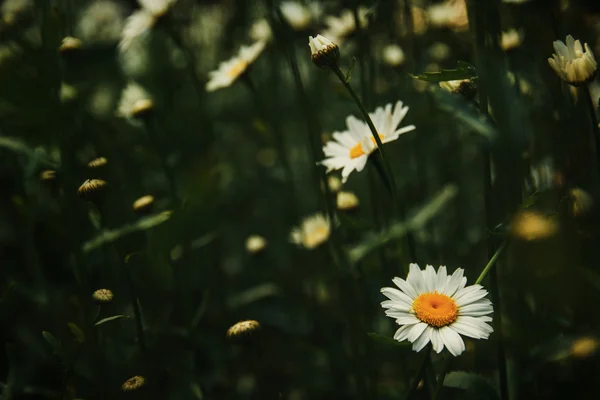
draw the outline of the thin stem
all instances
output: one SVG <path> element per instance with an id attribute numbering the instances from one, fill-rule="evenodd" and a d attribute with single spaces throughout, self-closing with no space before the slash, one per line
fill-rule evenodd
<path id="1" fill-rule="evenodd" d="M 592 128 L 592 132 L 595 148 L 596 162 L 600 179 L 600 129 L 596 112 L 590 90 L 588 85 L 586 85 L 582 88 L 586 99 L 586 103 L 589 111 Z"/>
<path id="2" fill-rule="evenodd" d="M 413 393 L 418 389 L 419 383 L 423 377 L 429 363 L 430 356 L 431 350 L 431 346 L 426 346 L 425 353 L 422 361 L 418 371 L 412 381 L 408 391 L 403 400 L 409 400 L 412 396 Z"/>
<path id="3" fill-rule="evenodd" d="M 145 339 L 141 314 L 141 308 L 138 297 L 136 293 L 135 286 L 129 270 L 128 266 L 124 266 L 124 272 L 130 292 L 134 315 L 138 340 L 142 354 L 146 353 L 146 349 Z"/>
<path id="4" fill-rule="evenodd" d="M 446 358 L 443 364 L 442 369 L 437 379 L 435 390 L 433 394 L 433 400 L 437 400 L 441 397 L 440 396 L 442 390 L 445 377 L 449 369 L 451 360 L 450 358 Z"/>
<path id="5" fill-rule="evenodd" d="M 508 242 L 506 239 L 497 250 L 488 263 L 477 279 L 475 283 L 475 284 L 479 284 L 485 277 L 494 265 L 501 254 L 506 247 Z"/>

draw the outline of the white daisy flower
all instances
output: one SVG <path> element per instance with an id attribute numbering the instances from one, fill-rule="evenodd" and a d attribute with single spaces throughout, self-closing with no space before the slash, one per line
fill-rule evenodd
<path id="1" fill-rule="evenodd" d="M 390 66 L 396 67 L 402 65 L 405 60 L 405 55 L 402 49 L 399 45 L 395 44 L 389 44 L 384 47 L 382 52 L 382 56 L 384 63 Z"/>
<path id="2" fill-rule="evenodd" d="M 443 3 L 437 3 L 430 6 L 427 11 L 429 22 L 432 26 L 441 28 L 444 27 L 452 28 L 458 31 L 460 31 L 468 29 L 468 21 L 467 10 L 465 0 L 449 0 Z"/>
<path id="3" fill-rule="evenodd" d="M 341 43 L 344 38 L 348 36 L 356 30 L 356 25 L 353 10 L 345 9 L 340 13 L 339 17 L 331 16 L 327 16 L 325 19 L 325 23 L 327 27 L 323 35 L 327 37 L 331 37 L 334 42 Z M 364 7 L 360 7 L 358 10 L 358 18 L 361 28 L 367 27 L 368 23 L 367 13 L 368 15 L 368 9 Z"/>
<path id="4" fill-rule="evenodd" d="M 272 37 L 272 30 L 268 21 L 264 18 L 254 22 L 251 26 L 249 30 L 249 37 L 254 41 L 261 41 L 268 42 Z"/>
<path id="5" fill-rule="evenodd" d="M 246 243 L 246 248 L 249 253 L 253 254 L 257 253 L 261 251 L 266 247 L 267 243 L 266 239 L 263 237 L 259 235 L 251 235 L 247 238 Z"/>
<path id="6" fill-rule="evenodd" d="M 128 118 L 137 118 L 146 115 L 153 110 L 154 104 L 150 95 L 142 86 L 134 82 L 130 82 L 123 91 L 118 109 L 118 114 L 123 117 Z"/>
<path id="7" fill-rule="evenodd" d="M 395 319 L 400 326 L 393 338 L 398 341 L 409 340 L 413 345 L 413 350 L 419 352 L 431 341 L 433 350 L 440 353 L 445 346 L 452 355 L 458 356 L 466 349 L 461 335 L 477 339 L 487 339 L 494 329 L 487 323 L 493 320 L 489 315 L 494 311 L 490 300 L 483 298 L 489 293 L 478 284 L 465 287 L 467 279 L 463 275 L 464 270 L 459 268 L 449 277 L 445 266 L 439 267 L 437 274 L 432 265 L 427 265 L 426 270 L 421 270 L 417 264 L 410 264 L 410 270 L 406 280 L 397 277 L 392 280 L 400 289 L 392 288 L 382 288 L 381 292 L 391 300 L 382 301 L 381 306 L 386 309 L 386 315 Z"/>
<path id="8" fill-rule="evenodd" d="M 148 31 L 155 25 L 159 18 L 163 17 L 178 0 L 137 0 L 141 8 L 133 13 L 127 19 L 121 35 L 121 40 L 119 47 L 122 51 L 127 49 L 135 39 Z"/>
<path id="9" fill-rule="evenodd" d="M 336 205 L 338 210 L 346 211 L 354 209 L 359 206 L 359 199 L 354 193 L 350 192 L 340 191 L 337 195 L 336 201 Z"/>
<path id="10" fill-rule="evenodd" d="M 366 164 L 369 156 L 378 147 L 367 124 L 351 115 L 346 120 L 348 130 L 343 132 L 333 132 L 334 140 L 327 142 L 323 149 L 327 158 L 320 163 L 327 168 L 327 172 L 342 169 L 342 182 L 345 183 L 353 169 L 360 173 Z M 403 106 L 402 102 L 398 100 L 392 112 L 392 104 L 377 108 L 374 113 L 369 114 L 383 144 L 388 143 L 397 139 L 402 134 L 417 128 L 413 125 L 397 128 L 409 110 L 409 106 Z"/>
<path id="11" fill-rule="evenodd" d="M 280 9 L 283 16 L 289 25 L 295 30 L 303 30 L 307 28 L 310 24 L 312 20 L 312 14 L 310 9 L 304 5 L 300 3 L 293 1 L 285 1 L 280 4 Z"/>
<path id="12" fill-rule="evenodd" d="M 210 92 L 230 86 L 233 82 L 239 78 L 257 58 L 261 54 L 265 47 L 265 41 L 259 41 L 250 46 L 243 46 L 241 47 L 238 55 L 225 62 L 222 62 L 217 70 L 209 72 L 210 78 L 206 85 L 206 90 Z"/>
<path id="13" fill-rule="evenodd" d="M 551 56 L 553 57 L 548 59 L 550 65 L 560 78 L 572 85 L 577 86 L 589 82 L 593 80 L 597 71 L 597 63 L 593 54 L 587 43 L 582 46 L 579 40 L 575 40 L 572 35 L 568 35 L 566 39 L 566 44 L 561 41 L 555 41 L 553 45 L 556 53 Z"/>
<path id="14" fill-rule="evenodd" d="M 521 32 L 515 29 L 511 29 L 501 33 L 500 42 L 500 46 L 504 51 L 508 51 L 520 46 L 523 40 L 523 36 Z"/>
<path id="15" fill-rule="evenodd" d="M 325 242 L 329 238 L 331 231 L 331 223 L 327 217 L 320 213 L 317 213 L 304 219 L 301 225 L 292 229 L 290 236 L 290 241 L 307 249 L 313 249 Z"/>
<path id="16" fill-rule="evenodd" d="M 92 43 L 96 42 L 107 43 L 119 41 L 124 24 L 124 19 L 125 11 L 121 4 L 108 0 L 96 0 L 88 5 L 82 12 L 80 17 L 77 22 L 76 31 L 78 35 L 86 42 Z"/>

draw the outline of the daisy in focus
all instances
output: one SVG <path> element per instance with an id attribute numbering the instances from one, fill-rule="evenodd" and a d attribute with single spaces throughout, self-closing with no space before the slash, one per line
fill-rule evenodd
<path id="1" fill-rule="evenodd" d="M 597 63 L 593 54 L 587 42 L 582 46 L 580 41 L 575 39 L 569 34 L 566 39 L 566 44 L 561 41 L 555 41 L 553 44 L 555 52 L 548 61 L 551 66 L 560 78 L 572 85 L 577 86 L 587 83 L 593 80 L 597 71 Z"/>
<path id="2" fill-rule="evenodd" d="M 223 88 L 228 87 L 236 80 L 245 73 L 252 63 L 255 61 L 265 48 L 265 41 L 259 41 L 249 46 L 243 46 L 241 47 L 238 55 L 220 64 L 217 70 L 209 72 L 210 78 L 206 85 L 206 91 L 211 92 Z"/>
<path id="3" fill-rule="evenodd" d="M 342 169 L 342 183 L 346 182 L 351 172 L 355 170 L 359 173 L 365 167 L 369 155 L 377 149 L 377 145 L 367 124 L 351 115 L 347 117 L 346 122 L 348 129 L 347 131 L 333 133 L 334 140 L 327 142 L 323 148 L 326 158 L 320 163 L 327 168 L 327 172 Z M 392 111 L 392 104 L 377 108 L 374 113 L 369 114 L 383 144 L 396 140 L 402 134 L 417 129 L 414 125 L 398 128 L 410 108 L 398 100 Z"/>
<path id="4" fill-rule="evenodd" d="M 331 223 L 327 217 L 320 213 L 317 213 L 304 219 L 301 225 L 292 229 L 290 236 L 290 241 L 307 249 L 313 249 L 325 242 L 329 238 L 331 231 Z"/>
<path id="5" fill-rule="evenodd" d="M 413 344 L 412 349 L 419 353 L 430 341 L 434 350 L 439 353 L 446 347 L 452 355 L 459 356 L 466 348 L 461 335 L 477 339 L 487 339 L 494 329 L 487 323 L 493 320 L 489 315 L 494 311 L 490 300 L 485 298 L 488 292 L 480 285 L 465 286 L 467 280 L 463 275 L 464 269 L 457 268 L 449 277 L 445 266 L 439 267 L 437 274 L 432 265 L 427 265 L 426 270 L 421 270 L 418 265 L 412 263 L 406 280 L 397 277 L 392 280 L 400 288 L 382 288 L 381 292 L 389 299 L 380 303 L 386 310 L 386 315 L 395 319 L 400 326 L 393 338 L 398 341 L 408 340 Z"/>

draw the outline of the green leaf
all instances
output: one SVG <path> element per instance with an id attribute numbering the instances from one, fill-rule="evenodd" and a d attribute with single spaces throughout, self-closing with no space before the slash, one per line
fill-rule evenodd
<path id="1" fill-rule="evenodd" d="M 37 163 L 50 167 L 57 168 L 58 164 L 51 160 L 47 155 L 42 149 L 33 149 L 24 142 L 22 140 L 9 137 L 4 137 L 0 136 L 0 147 L 5 148 L 19 154 L 27 156 L 33 160 Z"/>
<path id="2" fill-rule="evenodd" d="M 70 330 L 74 336 L 77 342 L 82 343 L 84 342 L 85 338 L 85 336 L 83 332 L 75 323 L 69 322 L 67 325 Z"/>
<path id="3" fill-rule="evenodd" d="M 468 63 L 461 61 L 457 61 L 457 69 L 443 69 L 439 72 L 425 72 L 419 75 L 411 75 L 412 78 L 421 80 L 433 83 L 437 83 L 447 81 L 469 79 L 476 77 L 476 71 L 474 66 Z"/>
<path id="4" fill-rule="evenodd" d="M 346 83 L 349 83 L 351 79 L 351 75 L 355 65 L 356 59 L 356 57 L 353 57 L 351 63 L 351 64 L 347 72 L 345 79 Z"/>
<path id="5" fill-rule="evenodd" d="M 63 353 L 61 345 L 57 338 L 54 335 L 47 331 L 42 331 L 42 335 L 45 340 L 50 344 L 53 350 L 53 354 L 60 355 L 64 354 Z"/>
<path id="6" fill-rule="evenodd" d="M 404 348 L 406 347 L 411 343 L 407 341 L 400 342 L 389 337 L 373 332 L 369 332 L 368 335 L 371 339 L 377 342 L 386 346 L 400 347 Z"/>
<path id="7" fill-rule="evenodd" d="M 446 375 L 443 386 L 458 389 L 462 389 L 477 396 L 472 397 L 481 400 L 496 400 L 498 397 L 496 389 L 486 377 L 473 373 L 462 371 L 452 371 Z"/>
<path id="8" fill-rule="evenodd" d="M 108 317 L 101 320 L 95 323 L 94 325 L 97 326 L 101 325 L 105 323 L 120 319 L 125 318 L 129 318 L 129 316 L 123 315 L 116 315 L 114 316 Z"/>

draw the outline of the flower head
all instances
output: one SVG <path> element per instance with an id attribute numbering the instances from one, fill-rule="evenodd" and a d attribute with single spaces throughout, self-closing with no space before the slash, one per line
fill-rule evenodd
<path id="1" fill-rule="evenodd" d="M 89 168 L 98 168 L 106 166 L 108 162 L 106 158 L 104 157 L 98 157 L 87 163 L 89 164 L 87 164 Z"/>
<path id="2" fill-rule="evenodd" d="M 252 40 L 257 41 L 262 41 L 267 42 L 271 39 L 273 34 L 269 22 L 264 18 L 254 22 L 251 26 L 249 30 L 249 36 Z"/>
<path id="3" fill-rule="evenodd" d="M 350 173 L 354 170 L 360 172 L 366 164 L 369 156 L 378 147 L 367 124 L 353 116 L 346 118 L 347 131 L 333 133 L 334 140 L 330 141 L 324 146 L 323 150 L 327 158 L 320 163 L 326 167 L 328 172 L 335 170 L 342 169 L 342 182 L 346 182 Z M 392 104 L 377 108 L 374 113 L 369 114 L 383 144 L 396 140 L 402 134 L 417 129 L 414 125 L 398 128 L 398 127 L 410 108 L 398 100 L 392 111 Z"/>
<path id="4" fill-rule="evenodd" d="M 256 330 L 260 327 L 260 322 L 253 320 L 248 320 L 244 321 L 241 321 L 235 324 L 228 329 L 226 333 L 228 337 L 234 337 L 248 334 Z"/>
<path id="5" fill-rule="evenodd" d="M 154 109 L 154 104 L 150 95 L 143 87 L 136 83 L 132 82 L 127 85 L 127 87 L 123 90 L 118 110 L 119 115 L 128 118 L 140 118 L 149 114 Z"/>
<path id="6" fill-rule="evenodd" d="M 121 387 L 123 391 L 131 391 L 136 390 L 140 388 L 145 385 L 146 381 L 146 379 L 142 376 L 138 375 L 128 379 L 128 380 L 123 383 Z"/>
<path id="7" fill-rule="evenodd" d="M 266 247 L 267 243 L 266 239 L 263 237 L 259 235 L 251 235 L 247 238 L 246 243 L 246 248 L 248 252 L 253 254 L 257 253 L 261 251 Z"/>
<path id="8" fill-rule="evenodd" d="M 294 243 L 307 249 L 312 249 L 317 247 L 323 243 L 329 238 L 331 231 L 331 223 L 327 217 L 320 213 L 317 213 L 304 219 L 301 225 L 292 229 L 290 236 L 290 240 Z"/>
<path id="9" fill-rule="evenodd" d="M 258 57 L 264 49 L 265 45 L 265 41 L 259 41 L 249 46 L 242 46 L 237 56 L 234 57 L 227 61 L 221 63 L 218 69 L 209 73 L 210 78 L 206 85 L 206 90 L 210 92 L 214 91 L 218 89 L 228 87 L 236 80 L 245 73 L 250 66 Z"/>
<path id="10" fill-rule="evenodd" d="M 359 206 L 359 199 L 354 193 L 350 192 L 340 191 L 337 195 L 336 201 L 337 209 L 345 211 L 354 209 Z"/>
<path id="11" fill-rule="evenodd" d="M 353 11 L 348 9 L 343 9 L 340 14 L 339 17 L 329 16 L 325 18 L 325 23 L 327 27 L 325 31 L 325 36 L 333 38 L 336 42 L 340 43 L 348 36 L 356 30 L 356 23 Z M 367 13 L 368 15 L 368 9 L 364 7 L 360 7 L 358 10 L 358 20 L 362 28 L 367 27 L 368 23 Z"/>
<path id="12" fill-rule="evenodd" d="M 318 35 L 315 37 L 309 36 L 309 45 L 311 52 L 311 58 L 314 63 L 321 68 L 336 67 L 340 59 L 339 47 L 334 43 L 322 35 Z"/>
<path id="13" fill-rule="evenodd" d="M 521 32 L 515 29 L 512 29 L 507 31 L 502 32 L 500 39 L 500 46 L 504 51 L 508 51 L 520 46 L 523 40 L 523 37 Z"/>
<path id="14" fill-rule="evenodd" d="M 393 44 L 389 44 L 383 48 L 383 53 L 382 55 L 384 63 L 390 66 L 394 67 L 399 66 L 403 64 L 405 60 L 405 55 L 402 49 L 399 45 Z"/>
<path id="15" fill-rule="evenodd" d="M 468 27 L 468 21 L 467 10 L 465 0 L 449 0 L 443 3 L 437 3 L 430 6 L 427 10 L 429 22 L 432 26 L 439 27 L 447 27 L 452 28 L 458 31 L 466 30 Z"/>
<path id="16" fill-rule="evenodd" d="M 566 44 L 561 41 L 555 41 L 553 45 L 555 52 L 548 61 L 550 65 L 561 79 L 574 86 L 578 86 L 589 82 L 593 80 L 597 71 L 597 63 L 591 50 L 586 42 L 583 47 L 579 40 L 575 40 L 570 34 L 566 39 Z"/>
<path id="17" fill-rule="evenodd" d="M 113 297 L 113 293 L 111 290 L 107 289 L 99 289 L 95 291 L 94 292 L 92 296 L 93 300 L 98 303 L 109 303 L 112 301 Z"/>
<path id="18" fill-rule="evenodd" d="M 109 43 L 118 41 L 123 28 L 125 11 L 121 4 L 110 0 L 97 0 L 90 3 L 82 12 L 77 22 L 76 31 L 79 36 L 86 42 L 92 42 Z"/>
<path id="19" fill-rule="evenodd" d="M 152 211 L 154 203 L 154 196 L 150 195 L 145 195 L 135 200 L 132 206 L 133 211 L 138 214 L 143 215 L 150 213 Z"/>
<path id="20" fill-rule="evenodd" d="M 78 189 L 78 193 L 81 198 L 87 201 L 93 201 L 99 199 L 105 189 L 107 182 L 103 180 L 99 179 L 87 179 Z"/>
<path id="21" fill-rule="evenodd" d="M 488 292 L 480 285 L 465 286 L 467 280 L 463 275 L 464 269 L 457 268 L 449 277 L 445 266 L 439 267 L 437 274 L 432 265 L 427 265 L 426 270 L 421 270 L 417 264 L 410 264 L 410 270 L 406 280 L 397 277 L 392 280 L 400 288 L 382 288 L 381 292 L 389 299 L 380 303 L 386 310 L 386 315 L 395 319 L 400 326 L 393 338 L 398 341 L 409 340 L 413 345 L 413 350 L 419 352 L 431 341 L 434 350 L 439 354 L 445 346 L 452 355 L 458 356 L 466 349 L 461 335 L 477 339 L 487 339 L 494 329 L 487 323 L 493 321 L 489 315 L 494 311 L 491 302 L 484 298 Z"/>
<path id="22" fill-rule="evenodd" d="M 283 16 L 289 25 L 295 30 L 301 30 L 306 29 L 310 25 L 312 18 L 312 14 L 309 8 L 302 4 L 298 2 L 292 1 L 285 1 L 280 4 L 280 9 Z"/>
<path id="23" fill-rule="evenodd" d="M 127 19 L 121 35 L 121 40 L 119 44 L 119 47 L 121 51 L 127 50 L 135 39 L 149 31 L 159 20 L 166 15 L 176 2 L 178 0 L 137 0 L 141 8 L 133 13 Z"/>

